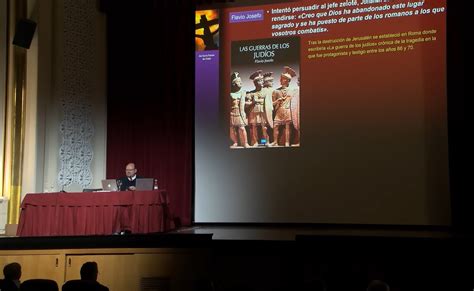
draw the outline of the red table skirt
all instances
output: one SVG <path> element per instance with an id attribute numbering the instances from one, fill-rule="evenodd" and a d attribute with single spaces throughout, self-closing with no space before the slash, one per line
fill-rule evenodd
<path id="1" fill-rule="evenodd" d="M 17 236 L 62 236 L 85 235 L 109 235 L 122 230 L 129 230 L 133 233 L 143 233 L 162 232 L 169 229 L 168 208 L 169 204 L 166 191 L 158 191 L 91 192 L 75 193 L 47 193 L 27 194 L 22 203 Z"/>

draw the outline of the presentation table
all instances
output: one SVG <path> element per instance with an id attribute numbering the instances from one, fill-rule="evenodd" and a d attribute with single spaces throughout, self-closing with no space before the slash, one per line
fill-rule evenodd
<path id="1" fill-rule="evenodd" d="M 125 230 L 129 230 L 133 233 L 148 233 L 163 232 L 169 229 L 170 222 L 168 215 L 169 202 L 167 192 L 163 190 L 157 191 L 137 191 L 103 192 L 59 193 L 41 193 L 27 194 L 22 201 L 19 223 L 17 232 L 17 236 L 64 236 L 87 235 L 108 235 Z"/>

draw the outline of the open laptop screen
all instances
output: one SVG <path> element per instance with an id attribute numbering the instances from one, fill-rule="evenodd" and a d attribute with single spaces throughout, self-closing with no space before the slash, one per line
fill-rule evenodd
<path id="1" fill-rule="evenodd" d="M 136 190 L 145 190 L 145 191 L 149 190 L 153 190 L 153 178 L 137 178 L 136 183 Z"/>

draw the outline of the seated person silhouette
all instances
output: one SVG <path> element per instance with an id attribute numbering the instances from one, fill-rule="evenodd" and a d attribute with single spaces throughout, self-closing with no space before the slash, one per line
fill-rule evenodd
<path id="1" fill-rule="evenodd" d="M 389 288 L 388 284 L 383 281 L 378 280 L 374 280 L 370 282 L 368 286 L 367 291 L 390 291 L 390 286 Z"/>
<path id="2" fill-rule="evenodd" d="M 5 291 L 10 291 L 19 290 L 20 286 L 21 270 L 21 265 L 18 263 L 14 262 L 4 266 L 3 272 L 4 274 L 4 279 L 0 281 L 0 290 Z"/>
<path id="3" fill-rule="evenodd" d="M 80 272 L 81 278 L 80 280 L 71 280 L 66 282 L 62 287 L 62 291 L 77 291 L 81 290 L 94 291 L 109 291 L 109 288 L 97 282 L 98 272 L 98 266 L 96 262 L 87 262 L 82 265 Z"/>

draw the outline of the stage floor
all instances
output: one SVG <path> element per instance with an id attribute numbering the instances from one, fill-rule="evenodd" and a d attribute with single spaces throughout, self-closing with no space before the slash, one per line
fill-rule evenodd
<path id="1" fill-rule="evenodd" d="M 324 226 L 314 225 L 297 226 L 289 225 L 223 225 L 204 224 L 185 227 L 169 232 L 172 233 L 197 234 L 212 234 L 212 240 L 240 240 L 263 241 L 293 241 L 298 237 L 304 236 L 327 237 L 364 237 L 409 238 L 450 238 L 454 236 L 448 227 L 418 227 L 410 226 L 406 227 L 400 226 L 353 226 L 331 225 Z"/>
<path id="2" fill-rule="evenodd" d="M 211 247 L 228 246 L 229 244 L 240 245 L 255 244 L 260 245 L 281 244 L 290 245 L 308 242 L 316 242 L 329 245 L 350 242 L 356 244 L 373 244 L 424 243 L 428 241 L 438 242 L 455 241 L 472 241 L 472 236 L 453 233 L 449 228 L 439 227 L 367 226 L 337 225 L 247 225 L 199 224 L 162 233 L 82 236 L 50 236 L 30 237 L 0 236 L 0 250 L 17 249 L 107 248 L 116 248 L 133 247 L 137 248 L 158 247 Z"/>

